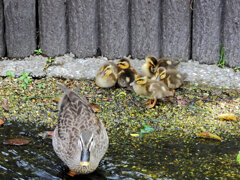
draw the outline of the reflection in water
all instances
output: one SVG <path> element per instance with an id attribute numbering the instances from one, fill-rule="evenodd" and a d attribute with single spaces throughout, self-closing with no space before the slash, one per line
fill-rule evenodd
<path id="1" fill-rule="evenodd" d="M 195 178 L 200 179 L 220 177 L 228 177 L 229 173 L 234 178 L 239 178 L 238 170 L 239 166 L 236 161 L 236 156 L 239 150 L 240 144 L 239 138 L 224 142 L 209 141 L 198 139 L 191 137 L 181 137 L 173 134 L 161 136 L 163 132 L 159 132 L 146 135 L 141 138 L 132 137 L 118 131 L 111 134 L 109 150 L 100 164 L 99 168 L 95 172 L 91 174 L 72 178 L 67 175 L 68 169 L 66 165 L 57 157 L 52 148 L 51 139 L 42 139 L 39 134 L 47 129 L 38 128 L 23 124 L 14 124 L 6 124 L 0 130 L 0 140 L 3 141 L 10 138 L 17 138 L 21 137 L 31 140 L 30 144 L 23 146 L 0 145 L 0 179 L 8 177 L 9 179 L 16 178 L 29 178 L 40 177 L 43 179 L 89 179 L 93 180 L 110 179 L 155 179 L 159 178 L 172 179 L 188 179 Z"/>

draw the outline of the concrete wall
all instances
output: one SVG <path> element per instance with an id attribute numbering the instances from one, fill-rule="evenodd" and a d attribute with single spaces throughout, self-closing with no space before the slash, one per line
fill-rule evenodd
<path id="1" fill-rule="evenodd" d="M 225 46 L 224 56 L 227 60 L 227 64 L 231 67 L 240 66 L 240 0 L 147 0 L 88 0 L 90 1 L 78 0 L 71 1 L 63 0 L 0 0 L 0 57 L 6 56 L 11 57 L 24 57 L 33 54 L 34 49 L 40 47 L 45 55 L 50 56 L 56 56 L 71 52 L 78 57 L 91 57 L 95 55 L 102 55 L 111 59 L 124 57 L 130 55 L 135 58 L 143 58 L 148 55 L 152 54 L 158 57 L 168 57 L 174 59 L 181 59 L 186 60 L 191 58 L 202 63 L 213 64 L 218 63 L 220 54 L 221 46 Z"/>

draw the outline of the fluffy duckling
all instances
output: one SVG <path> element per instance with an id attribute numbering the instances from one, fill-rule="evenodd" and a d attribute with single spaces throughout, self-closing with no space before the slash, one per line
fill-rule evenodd
<path id="1" fill-rule="evenodd" d="M 137 75 L 139 76 L 135 76 L 135 81 L 134 81 L 129 85 L 133 86 L 133 88 L 136 94 L 144 96 L 148 98 L 149 99 L 149 103 L 148 108 L 153 108 L 155 105 L 157 101 L 157 99 L 160 99 L 164 97 L 173 96 L 173 94 L 169 89 L 163 82 L 155 80 L 151 80 L 149 79 L 145 76 L 141 76 Z M 151 105 L 151 99 L 154 99 L 154 101 Z"/>
<path id="2" fill-rule="evenodd" d="M 181 61 L 176 61 L 166 58 L 162 57 L 164 58 L 160 58 L 158 61 L 158 63 L 156 67 L 158 68 L 159 67 L 165 67 L 167 69 L 171 68 L 175 68 L 180 62 Z"/>
<path id="3" fill-rule="evenodd" d="M 97 85 L 98 86 L 104 88 L 108 88 L 112 87 L 116 84 L 117 80 L 117 76 L 118 70 L 117 66 L 113 63 L 112 62 L 108 62 L 104 64 L 99 70 L 96 76 L 95 81 Z"/>
<path id="4" fill-rule="evenodd" d="M 173 90 L 180 87 L 183 83 L 184 79 L 186 78 L 186 74 L 182 74 L 175 69 L 167 69 L 164 67 L 159 67 L 153 79 L 158 80 L 164 82 L 164 84 L 166 84 L 168 88 Z"/>
<path id="5" fill-rule="evenodd" d="M 147 56 L 145 59 L 146 62 L 142 65 L 141 70 L 144 75 L 150 78 L 154 76 L 155 72 L 155 69 L 158 63 L 158 61 L 156 57 L 154 56 Z"/>
<path id="6" fill-rule="evenodd" d="M 135 77 L 135 75 L 137 75 L 138 74 L 136 70 L 132 67 L 128 59 L 124 58 L 123 58 L 119 60 L 117 65 L 118 67 L 118 79 L 117 81 L 119 86 L 122 87 L 129 87 L 129 84 L 134 81 Z"/>

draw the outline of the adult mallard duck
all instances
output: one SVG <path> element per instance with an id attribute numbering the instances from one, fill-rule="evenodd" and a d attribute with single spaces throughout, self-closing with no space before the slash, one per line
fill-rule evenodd
<path id="1" fill-rule="evenodd" d="M 148 98 L 149 99 L 149 103 L 148 108 L 150 108 L 154 107 L 157 101 L 157 99 L 161 99 L 161 98 L 169 96 L 173 96 L 173 94 L 163 82 L 155 80 L 151 80 L 149 79 L 145 76 L 136 76 L 134 81 L 130 84 L 133 88 L 136 94 L 144 96 Z M 154 99 L 154 101 L 151 105 L 151 99 Z"/>
<path id="2" fill-rule="evenodd" d="M 52 141 L 53 146 L 54 150 L 58 156 L 62 161 L 66 163 L 70 170 L 69 175 L 73 176 L 77 174 L 87 174 L 93 172 L 97 168 L 100 161 L 103 157 L 108 147 L 109 142 L 107 133 L 105 128 L 102 122 L 97 118 L 85 97 L 77 95 L 78 94 L 61 85 L 57 85 L 64 91 L 64 95 L 59 103 L 59 109 L 58 122 L 57 126 L 54 131 Z"/>
<path id="3" fill-rule="evenodd" d="M 117 65 L 118 67 L 118 79 L 117 81 L 119 86 L 122 87 L 129 87 L 129 84 L 134 81 L 135 77 L 135 75 L 137 75 L 138 74 L 136 70 L 132 67 L 128 59 L 124 58 L 123 58 L 119 60 Z"/>
<path id="4" fill-rule="evenodd" d="M 173 90 L 173 94 L 174 93 L 176 88 L 178 88 L 182 85 L 185 78 L 186 78 L 186 74 L 182 74 L 175 69 L 167 69 L 164 67 L 159 67 L 155 75 L 152 79 L 158 80 L 164 82 L 167 86 L 169 89 Z"/>
<path id="5" fill-rule="evenodd" d="M 158 61 L 156 57 L 154 56 L 147 56 L 145 59 L 146 62 L 142 65 L 141 70 L 144 75 L 150 78 L 154 76 L 155 72 L 155 69 L 158 63 Z"/>
<path id="6" fill-rule="evenodd" d="M 111 62 L 108 62 L 104 64 L 99 70 L 96 76 L 95 81 L 97 85 L 98 86 L 104 88 L 108 88 L 112 87 L 116 84 L 117 80 L 118 69 L 116 65 L 117 64 L 115 64 Z"/>

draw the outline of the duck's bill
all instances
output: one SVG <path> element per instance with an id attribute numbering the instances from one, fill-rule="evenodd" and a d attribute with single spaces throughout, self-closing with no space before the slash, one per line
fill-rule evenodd
<path id="1" fill-rule="evenodd" d="M 105 71 L 102 71 L 100 74 L 101 78 L 102 77 L 105 75 Z"/>
<path id="2" fill-rule="evenodd" d="M 90 162 L 85 162 L 81 161 L 80 164 L 81 166 L 85 166 L 86 167 L 90 165 Z"/>
<path id="3" fill-rule="evenodd" d="M 83 149 L 81 154 L 80 165 L 83 166 L 89 166 L 90 162 L 90 152 L 88 148 L 84 148 L 86 149 Z"/>

